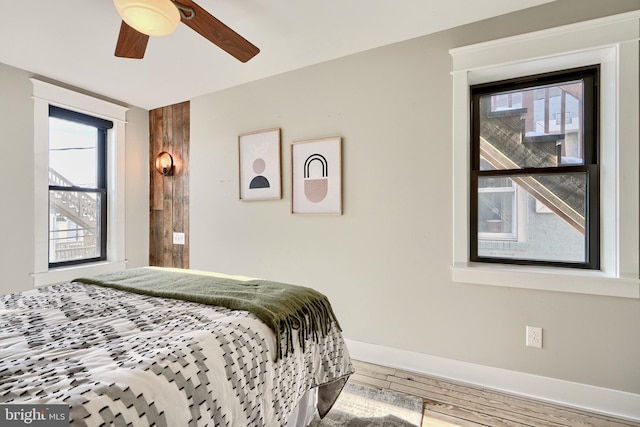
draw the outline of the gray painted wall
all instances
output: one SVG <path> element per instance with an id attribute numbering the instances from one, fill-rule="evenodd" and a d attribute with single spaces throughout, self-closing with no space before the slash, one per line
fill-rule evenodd
<path id="1" fill-rule="evenodd" d="M 32 288 L 29 273 L 33 271 L 34 252 L 33 247 L 34 236 L 33 227 L 33 187 L 34 183 L 33 154 L 33 109 L 31 76 L 25 72 L 0 64 L 0 125 L 1 133 L 0 146 L 3 153 L 3 165 L 0 169 L 0 197 L 3 203 L 0 212 L 3 243 L 0 247 L 0 269 L 3 273 L 0 289 L 5 293 L 24 290 Z"/>
<path id="2" fill-rule="evenodd" d="M 452 256 L 452 92 L 450 48 L 636 9 L 638 1 L 597 1 L 561 0 L 544 6 L 339 59 L 201 97 L 191 100 L 191 268 L 254 276 L 315 287 L 331 298 L 347 338 L 412 351 L 640 394 L 640 333 L 640 300 L 453 283 L 450 278 Z M 290 144 L 295 141 L 334 136 L 343 136 L 343 216 L 295 216 L 290 214 L 291 186 Z M 283 200 L 244 202 L 238 200 L 238 134 L 275 127 L 282 127 Z M 544 350 L 531 349 L 524 346 L 525 324 L 544 327 Z"/>
<path id="3" fill-rule="evenodd" d="M 32 74 L 0 63 L 0 145 L 4 158 L 0 173 L 0 198 L 2 205 L 0 216 L 1 232 L 3 243 L 0 247 L 0 269 L 3 275 L 0 285 L 0 294 L 22 291 L 34 288 L 30 274 L 33 270 L 34 246 L 33 218 L 34 214 L 33 190 L 34 180 L 33 106 L 31 77 L 36 77 Z M 127 177 L 126 196 L 126 251 L 129 267 L 148 265 L 148 202 L 149 198 L 148 157 L 148 111 L 134 107 L 127 112 L 126 139 L 126 173 Z"/>

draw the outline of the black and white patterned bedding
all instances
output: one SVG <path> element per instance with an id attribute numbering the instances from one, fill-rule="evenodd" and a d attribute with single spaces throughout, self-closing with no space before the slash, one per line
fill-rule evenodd
<path id="1" fill-rule="evenodd" d="M 283 426 L 298 401 L 308 389 L 345 379 L 353 370 L 342 336 L 334 324 L 328 335 L 306 345 L 304 352 L 298 345 L 294 353 L 275 361 L 275 334 L 251 313 L 181 301 L 145 296 L 92 285 L 68 283 L 0 297 L 0 403 L 41 404 L 64 403 L 70 406 L 71 426 L 129 425 L 134 426 Z"/>

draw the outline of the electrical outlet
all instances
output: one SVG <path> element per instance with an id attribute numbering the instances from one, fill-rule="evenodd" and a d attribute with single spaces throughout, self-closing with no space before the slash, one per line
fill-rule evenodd
<path id="1" fill-rule="evenodd" d="M 178 232 L 174 232 L 173 235 L 173 244 L 178 245 L 185 245 L 185 233 Z"/>
<path id="2" fill-rule="evenodd" d="M 542 328 L 538 327 L 526 326 L 526 346 L 538 348 L 542 348 L 542 341 L 543 337 L 542 332 Z"/>

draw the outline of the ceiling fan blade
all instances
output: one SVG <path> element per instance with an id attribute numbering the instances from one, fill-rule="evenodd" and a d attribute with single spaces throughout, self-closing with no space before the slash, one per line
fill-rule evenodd
<path id="1" fill-rule="evenodd" d="M 194 10 L 195 14 L 191 19 L 182 18 L 182 22 L 219 47 L 242 62 L 246 62 L 259 53 L 260 49 L 248 41 L 226 25 L 210 14 L 204 9 L 191 0 L 179 0 L 179 4 L 183 5 Z"/>
<path id="2" fill-rule="evenodd" d="M 149 36 L 139 32 L 131 27 L 123 21 L 122 22 L 115 51 L 115 57 L 138 59 L 143 58 L 149 38 Z"/>

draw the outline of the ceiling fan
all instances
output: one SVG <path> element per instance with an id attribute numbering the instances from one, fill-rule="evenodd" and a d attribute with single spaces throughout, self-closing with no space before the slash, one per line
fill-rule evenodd
<path id="1" fill-rule="evenodd" d="M 115 57 L 139 59 L 144 57 L 147 44 L 150 36 L 157 36 L 170 34 L 182 22 L 201 35 L 240 61 L 245 63 L 259 53 L 259 49 L 197 4 L 191 0 L 114 0 L 115 6 L 123 20 L 121 26 L 115 51 Z"/>

